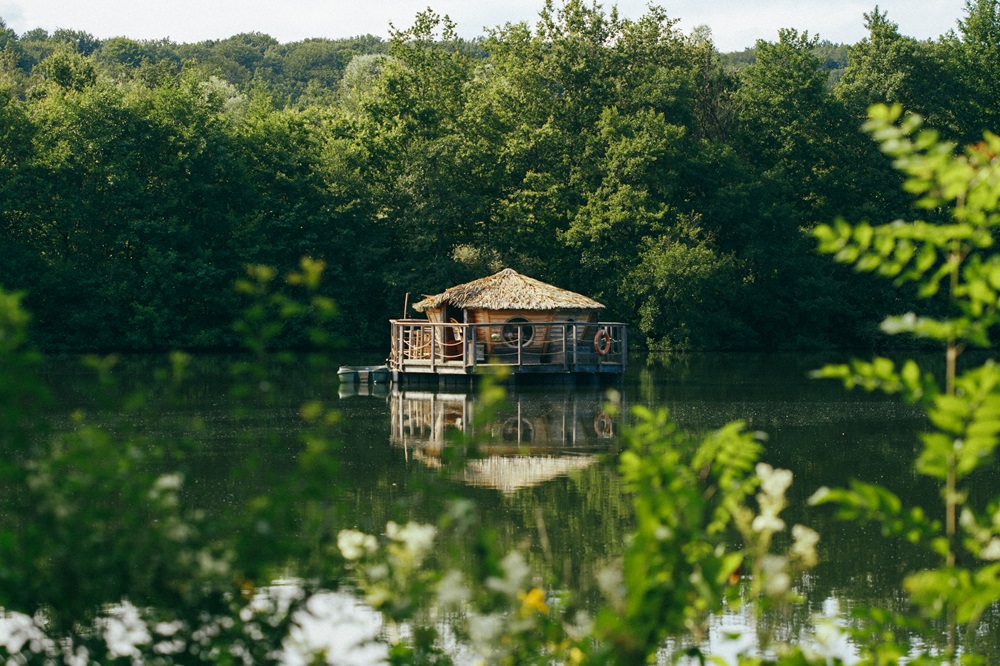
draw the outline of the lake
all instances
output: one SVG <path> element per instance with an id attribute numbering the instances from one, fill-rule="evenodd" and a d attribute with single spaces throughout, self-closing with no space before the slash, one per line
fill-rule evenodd
<path id="1" fill-rule="evenodd" d="M 937 507 L 937 488 L 912 470 L 923 418 L 916 408 L 879 394 L 845 392 L 837 382 L 809 379 L 809 371 L 847 356 L 823 355 L 696 354 L 662 359 L 637 356 L 615 395 L 623 413 L 607 409 L 608 394 L 599 386 L 510 386 L 501 405 L 487 405 L 474 392 L 340 384 L 330 368 L 376 360 L 346 357 L 316 368 L 297 359 L 260 376 L 248 370 L 234 379 L 231 357 L 194 358 L 180 383 L 172 383 L 161 357 L 125 357 L 107 373 L 114 381 L 98 382 L 72 358 L 47 361 L 40 376 L 54 398 L 44 409 L 47 438 L 66 441 L 38 451 L 43 463 L 29 462 L 24 480 L 33 504 L 3 514 L 8 533 L 31 534 L 30 520 L 50 532 L 23 546 L 0 577 L 8 610 L 49 609 L 48 629 L 62 630 L 127 598 L 140 610 L 166 603 L 197 606 L 206 600 L 175 582 L 189 574 L 163 551 L 182 563 L 208 557 L 222 581 L 237 575 L 258 588 L 282 574 L 293 579 L 305 571 L 328 573 L 331 534 L 344 527 L 380 535 L 388 520 L 436 523 L 455 499 L 475 504 L 478 525 L 500 552 L 521 548 L 540 579 L 557 589 L 572 591 L 583 608 L 598 606 L 600 570 L 620 554 L 632 525 L 631 506 L 615 468 L 631 406 L 665 407 L 682 429 L 701 434 L 735 419 L 766 435 L 765 462 L 794 472 L 785 522 L 806 524 L 820 532 L 820 565 L 798 586 L 805 602 L 778 618 L 785 631 L 798 631 L 814 614 L 872 604 L 907 611 L 900 585 L 903 575 L 931 562 L 905 544 L 882 538 L 877 527 L 837 523 L 826 509 L 808 509 L 805 501 L 821 486 L 842 486 L 854 478 L 883 485 L 916 505 Z M 121 453 L 110 472 L 137 485 L 135 491 L 102 488 L 82 469 L 94 458 L 106 461 Z M 136 512 L 144 480 L 163 485 L 164 503 Z M 971 486 L 985 494 L 996 488 L 996 475 L 983 474 Z M 142 562 L 154 562 L 169 573 L 164 587 Z M 79 492 L 63 506 L 51 498 L 72 486 Z M 46 490 L 38 470 L 51 468 L 47 475 L 63 480 Z M 719 626 L 748 624 L 739 616 L 720 619 Z M 91 453 L 67 460 L 72 443 Z M 197 625 L 195 610 L 175 621 Z M 457 540 L 454 549 L 475 549 L 477 544 Z M 40 556 L 58 564 L 39 567 Z M 988 626 L 999 627 L 995 608 Z M 17 482 L 8 480 L 8 499 Z M 140 536 L 145 525 L 154 536 Z"/>

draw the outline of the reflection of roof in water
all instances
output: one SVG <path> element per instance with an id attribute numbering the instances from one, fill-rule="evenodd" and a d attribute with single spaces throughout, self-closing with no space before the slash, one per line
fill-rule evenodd
<path id="1" fill-rule="evenodd" d="M 469 461 L 461 477 L 462 481 L 471 485 L 492 488 L 505 493 L 512 493 L 520 489 L 540 484 L 568 474 L 573 471 L 586 468 L 598 460 L 598 456 L 573 456 L 551 457 L 525 456 L 515 457 L 493 456 L 488 458 Z"/>

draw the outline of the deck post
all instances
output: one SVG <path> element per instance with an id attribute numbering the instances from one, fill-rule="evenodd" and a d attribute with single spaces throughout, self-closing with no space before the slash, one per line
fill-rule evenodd
<path id="1" fill-rule="evenodd" d="M 412 360 L 413 356 L 412 337 L 412 327 L 408 325 L 400 327 L 400 337 L 401 345 L 404 351 L 404 358 L 407 360 Z"/>
<path id="2" fill-rule="evenodd" d="M 573 335 L 572 345 L 573 357 L 573 368 L 574 372 L 578 372 L 578 346 L 577 335 L 578 331 L 576 322 L 572 325 Z"/>
<path id="3" fill-rule="evenodd" d="M 469 328 L 466 329 L 467 344 L 469 345 L 468 350 L 472 360 L 471 364 L 473 369 L 475 369 L 478 363 L 477 353 L 478 337 L 478 329 L 476 324 L 471 324 Z"/>
<path id="4" fill-rule="evenodd" d="M 397 322 L 394 326 L 393 344 L 397 347 L 396 364 L 396 369 L 402 369 L 405 361 L 405 350 L 403 344 L 403 326 Z"/>
<path id="5" fill-rule="evenodd" d="M 436 328 L 432 323 L 429 328 L 430 328 L 430 367 L 433 372 L 436 368 L 435 332 Z"/>
<path id="6" fill-rule="evenodd" d="M 517 336 L 516 340 L 517 344 L 517 365 L 519 369 L 522 364 L 522 356 L 523 328 L 521 324 L 518 324 L 517 329 Z"/>
<path id="7" fill-rule="evenodd" d="M 568 372 L 569 366 L 569 361 L 567 344 L 570 336 L 571 325 L 563 324 L 562 327 L 562 348 L 563 368 L 564 372 Z"/>
<path id="8" fill-rule="evenodd" d="M 461 358 L 463 367 L 467 368 L 470 366 L 469 355 L 470 342 L 469 337 L 469 328 L 464 324 L 462 328 L 462 353 Z"/>
<path id="9" fill-rule="evenodd" d="M 627 327 L 621 325 L 622 337 L 621 362 L 622 373 L 624 373 L 626 369 L 627 361 Z"/>
<path id="10" fill-rule="evenodd" d="M 394 368 L 398 358 L 396 343 L 396 325 L 394 321 L 390 320 L 390 357 L 389 355 L 390 362 L 390 366 Z"/>

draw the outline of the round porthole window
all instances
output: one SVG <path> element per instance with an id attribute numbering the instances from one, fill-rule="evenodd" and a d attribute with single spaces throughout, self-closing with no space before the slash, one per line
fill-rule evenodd
<path id="1" fill-rule="evenodd" d="M 534 332 L 534 327 L 530 325 L 530 321 L 522 317 L 516 317 L 508 320 L 504 325 L 501 332 L 502 339 L 507 345 L 514 346 L 526 346 L 531 342 Z"/>

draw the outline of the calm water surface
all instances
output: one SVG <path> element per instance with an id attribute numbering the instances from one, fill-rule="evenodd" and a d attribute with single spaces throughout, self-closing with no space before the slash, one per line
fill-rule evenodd
<path id="1" fill-rule="evenodd" d="M 190 451 L 181 461 L 189 500 L 208 507 L 233 507 L 283 481 L 295 465 L 300 404 L 314 399 L 332 405 L 342 416 L 336 455 L 347 526 L 378 534 L 389 519 L 436 520 L 448 498 L 467 498 L 484 508 L 483 519 L 505 548 L 525 547 L 536 565 L 547 569 L 559 584 L 597 602 L 596 572 L 619 553 L 631 525 L 631 509 L 615 470 L 624 416 L 611 417 L 604 409 L 606 394 L 596 386 L 564 387 L 513 386 L 504 405 L 484 422 L 485 407 L 474 393 L 458 390 L 397 389 L 393 386 L 341 386 L 328 370 L 319 374 L 302 365 L 283 373 L 281 385 L 254 409 L 236 414 L 227 388 L 230 378 L 222 359 L 198 359 L 188 383 L 165 411 L 132 415 L 106 414 L 108 426 L 146 435 L 184 430 Z M 765 461 L 795 473 L 786 522 L 808 524 L 819 531 L 821 565 L 805 582 L 806 605 L 784 620 L 791 631 L 811 614 L 835 606 L 841 610 L 876 601 L 905 610 L 899 583 L 904 575 L 925 563 L 906 545 L 882 539 L 876 528 L 836 523 L 826 511 L 806 508 L 806 500 L 818 487 L 845 485 L 851 478 L 882 484 L 917 505 L 937 506 L 937 489 L 912 471 L 922 419 L 920 412 L 894 399 L 858 391 L 847 393 L 835 382 L 809 379 L 809 371 L 847 357 L 796 355 L 693 355 L 675 360 L 635 359 L 619 390 L 624 406 L 666 407 L 682 428 L 698 433 L 738 420 L 767 435 Z M 101 414 L 100 401 L 87 374 L 65 365 L 49 372 L 60 406 Z M 115 373 L 126 388 L 143 388 L 159 360 L 134 358 L 123 361 Z M 454 439 L 461 433 L 476 436 L 479 454 L 462 466 L 451 459 L 466 450 Z M 983 475 L 974 485 L 985 493 L 996 488 L 996 476 Z M 336 362 L 356 364 L 375 360 L 345 358 Z"/>
<path id="2" fill-rule="evenodd" d="M 921 564 L 919 558 L 904 545 L 883 540 L 876 529 L 832 522 L 827 511 L 806 508 L 806 499 L 821 486 L 844 486 L 852 478 L 881 484 L 923 506 L 936 505 L 936 489 L 913 472 L 912 464 L 923 419 L 917 410 L 894 399 L 862 392 L 847 393 L 835 382 L 810 379 L 808 374 L 830 358 L 789 355 L 694 355 L 677 361 L 634 363 L 620 390 L 625 406 L 666 407 L 681 427 L 699 434 L 737 419 L 767 437 L 764 460 L 795 474 L 786 519 L 814 526 L 823 536 L 820 551 L 822 563 L 806 590 L 810 609 L 817 610 L 835 596 L 843 606 L 896 596 L 901 577 Z M 622 418 L 610 419 L 603 410 L 604 393 L 596 387 L 564 388 L 515 387 L 486 434 L 485 459 L 473 461 L 477 467 L 454 479 L 462 494 L 489 505 L 498 530 L 514 545 L 525 544 L 540 550 L 540 520 L 553 550 L 553 569 L 571 588 L 586 591 L 601 563 L 618 553 L 631 524 L 630 509 L 615 472 Z M 346 458 L 375 481 L 368 492 L 404 495 L 412 482 L 439 465 L 442 450 L 448 451 L 443 435 L 468 421 L 478 404 L 475 395 L 440 391 L 374 391 L 375 395 L 345 395 L 338 403 L 351 427 L 345 450 Z"/>

